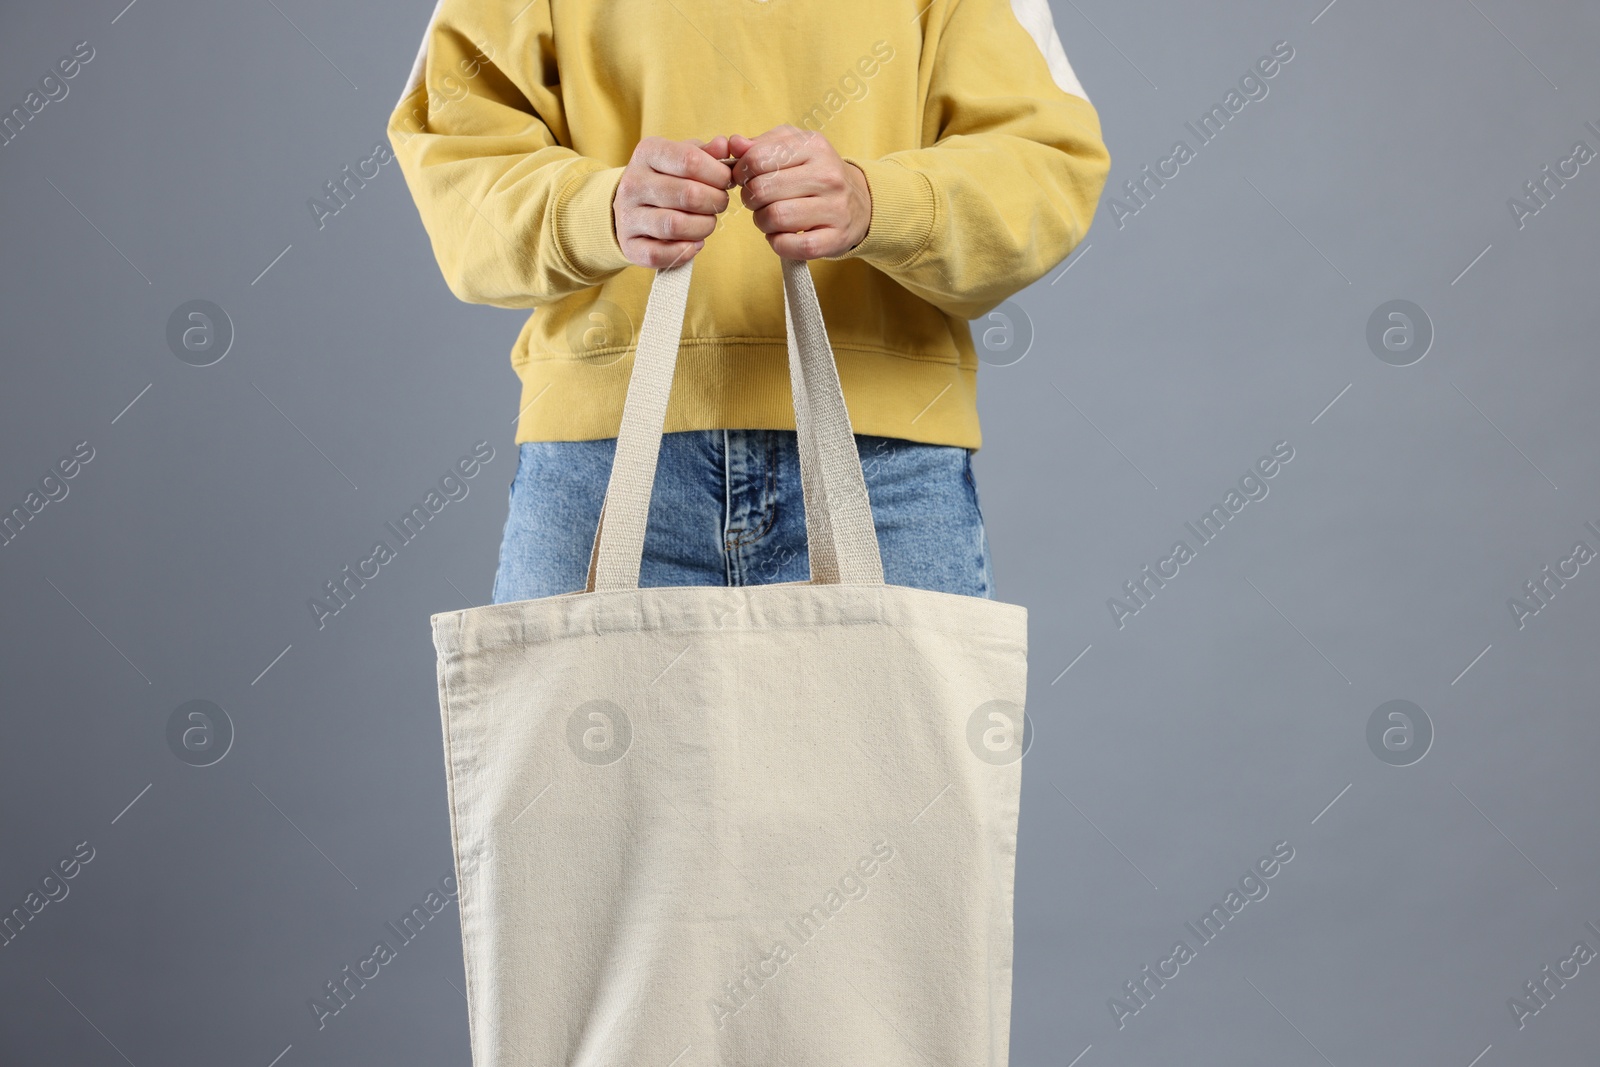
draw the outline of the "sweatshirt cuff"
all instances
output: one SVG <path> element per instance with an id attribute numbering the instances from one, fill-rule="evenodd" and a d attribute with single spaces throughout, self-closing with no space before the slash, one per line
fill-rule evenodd
<path id="1" fill-rule="evenodd" d="M 554 207 L 554 229 L 555 245 L 575 276 L 596 284 L 631 264 L 623 254 L 614 227 L 613 201 L 625 166 L 585 171 L 560 189 Z"/>
<path id="2" fill-rule="evenodd" d="M 835 258 L 840 259 L 860 258 L 880 267 L 895 268 L 905 266 L 921 252 L 933 230 L 936 206 L 932 185 L 925 175 L 891 160 L 870 160 L 843 157 L 845 161 L 858 167 L 866 177 L 872 200 L 871 217 L 867 234 L 857 246 Z"/>

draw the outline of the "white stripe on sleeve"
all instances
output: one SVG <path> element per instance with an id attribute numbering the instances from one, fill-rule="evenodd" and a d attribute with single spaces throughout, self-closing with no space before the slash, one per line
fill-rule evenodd
<path id="1" fill-rule="evenodd" d="M 1017 19 L 1027 31 L 1046 61 L 1053 80 L 1061 90 L 1088 101 L 1088 97 L 1072 69 L 1055 29 L 1048 0 L 1011 0 L 1011 7 Z"/>

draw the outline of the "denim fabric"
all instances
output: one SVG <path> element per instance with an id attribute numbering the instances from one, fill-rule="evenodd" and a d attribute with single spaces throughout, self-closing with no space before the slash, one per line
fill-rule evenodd
<path id="1" fill-rule="evenodd" d="M 809 573 L 797 443 L 793 430 L 703 430 L 664 434 L 655 480 L 641 572 L 641 586 L 755 585 L 807 580 Z M 887 583 L 992 599 L 992 570 L 968 449 L 857 434 L 858 444 Z M 544 597 L 584 589 L 595 531 L 614 456 L 615 439 L 566 442 L 529 442 L 521 444 L 493 591 L 495 604 Z"/>

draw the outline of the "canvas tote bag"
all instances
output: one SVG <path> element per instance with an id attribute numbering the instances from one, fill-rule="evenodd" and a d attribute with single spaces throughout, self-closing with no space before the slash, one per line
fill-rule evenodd
<path id="1" fill-rule="evenodd" d="M 586 591 L 433 615 L 451 831 L 457 871 L 472 1058 L 479 1067 L 1002 1067 L 1008 1059 L 1012 958 L 1012 899 L 1024 721 L 1026 612 L 1020 605 L 885 584 L 861 465 L 808 265 L 785 258 L 782 269 L 812 580 L 756 587 L 638 587 L 646 519 L 694 261 L 655 272 L 642 328 Z"/>

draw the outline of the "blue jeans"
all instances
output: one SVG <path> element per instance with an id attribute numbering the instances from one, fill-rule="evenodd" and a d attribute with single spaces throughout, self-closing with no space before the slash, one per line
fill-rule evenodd
<path id="1" fill-rule="evenodd" d="M 809 579 L 805 519 L 795 432 L 771 430 L 706 430 L 665 433 L 655 480 L 641 570 L 640 586 L 769 584 Z M 887 583 L 985 598 L 992 597 L 992 571 L 968 449 L 882 437 L 856 435 Z M 584 589 L 595 531 L 614 456 L 615 439 L 566 442 L 528 442 L 521 445 L 493 590 L 494 603 L 546 597 Z"/>

